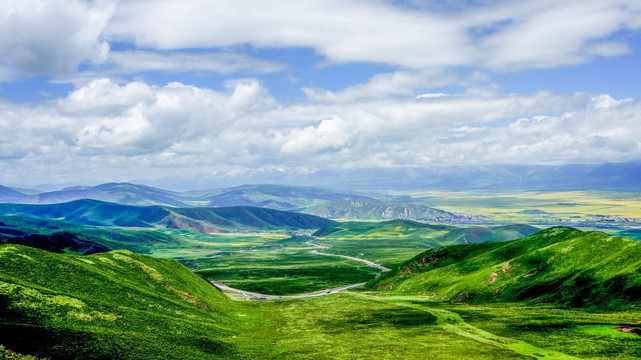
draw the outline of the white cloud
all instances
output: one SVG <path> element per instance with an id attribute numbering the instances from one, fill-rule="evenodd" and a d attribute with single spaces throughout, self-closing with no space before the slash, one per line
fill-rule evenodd
<path id="1" fill-rule="evenodd" d="M 444 97 L 450 95 L 443 93 L 423 93 L 425 94 L 420 94 L 415 97 L 417 99 L 428 99 Z"/>
<path id="2" fill-rule="evenodd" d="M 200 174 L 222 169 L 251 169 L 282 168 L 288 171 L 346 167 L 460 165 L 502 163 L 558 163 L 633 160 L 641 157 L 641 150 L 635 129 L 641 129 L 641 101 L 628 99 L 618 100 L 604 94 L 559 94 L 547 92 L 520 95 L 472 91 L 454 96 L 432 97 L 427 101 L 410 96 L 385 99 L 367 98 L 335 103 L 286 104 L 277 102 L 257 80 L 245 79 L 229 82 L 225 91 L 215 91 L 177 83 L 154 87 L 140 81 L 120 84 L 108 79 L 99 79 L 75 90 L 65 98 L 34 107 L 0 102 L 0 164 L 13 170 L 0 176 L 0 180 L 45 173 L 54 178 L 130 178 L 167 176 L 171 174 Z"/>
<path id="3" fill-rule="evenodd" d="M 0 35 L 0 81 L 12 80 L 25 75 L 54 74 L 69 74 L 75 71 L 78 65 L 85 62 L 99 63 L 105 60 L 110 46 L 104 41 L 100 37 L 115 8 L 115 1 L 100 0 L 94 1 L 71 0 L 67 1 L 49 1 L 27 0 L 16 1 L 2 0 L 0 4 Z"/>
<path id="4" fill-rule="evenodd" d="M 261 54 L 252 49 L 311 48 L 323 57 L 323 64 L 359 62 L 388 64 L 406 71 L 373 79 L 368 86 L 400 96 L 410 86 L 420 89 L 417 79 L 402 78 L 402 74 L 434 73 L 435 69 L 456 69 L 462 66 L 501 72 L 532 68 L 549 68 L 584 63 L 597 56 L 617 56 L 631 52 L 630 45 L 615 35 L 623 31 L 641 30 L 641 2 L 628 0 L 576 0 L 566 1 L 546 0 L 459 2 L 444 4 L 425 3 L 405 5 L 387 1 L 341 0 L 277 1 L 224 0 L 213 2 L 206 0 L 189 0 L 128 1 L 102 0 L 20 1 L 0 0 L 0 33 L 12 35 L 0 37 L 0 81 L 14 80 L 25 75 L 73 75 L 81 64 L 98 64 L 94 70 L 101 75 L 126 74 L 149 71 L 188 72 L 209 71 L 227 74 L 242 72 L 261 74 L 283 71 L 287 67 L 274 61 L 257 58 Z M 108 41 L 134 42 L 137 49 L 129 51 L 109 51 Z M 333 94 L 306 87 L 305 94 L 315 101 L 331 98 Z M 352 92 L 368 90 L 353 86 Z"/>
<path id="5" fill-rule="evenodd" d="M 141 46 L 165 50 L 220 47 L 248 44 L 262 48 L 308 47 L 325 56 L 328 62 L 378 62 L 414 69 L 466 66 L 480 66 L 501 71 L 526 68 L 543 68 L 587 62 L 592 56 L 614 56 L 629 52 L 627 43 L 608 41 L 609 36 L 621 30 L 639 30 L 641 13 L 639 2 L 623 0 L 587 0 L 577 1 L 533 0 L 514 2 L 487 2 L 480 6 L 458 4 L 453 11 L 435 11 L 427 7 L 407 7 L 376 1 L 355 0 L 351 1 L 328 0 L 290 1 L 267 0 L 258 2 L 242 0 L 210 2 L 205 0 L 183 1 L 130 1 L 121 3 L 106 33 L 110 38 L 134 42 Z"/>
<path id="6" fill-rule="evenodd" d="M 190 53 L 182 52 L 160 53 L 148 51 L 111 51 L 105 62 L 104 68 L 109 72 L 116 74 L 129 74 L 147 71 L 164 71 L 175 72 L 210 71 L 225 74 L 231 74 L 244 71 L 261 74 L 276 72 L 283 70 L 285 66 L 276 62 L 258 59 L 244 54 L 220 52 L 216 53 Z"/>

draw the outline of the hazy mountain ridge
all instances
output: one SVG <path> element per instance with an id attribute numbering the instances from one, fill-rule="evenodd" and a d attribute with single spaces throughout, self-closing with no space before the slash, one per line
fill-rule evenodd
<path id="1" fill-rule="evenodd" d="M 0 200 L 3 201 L 15 201 L 24 198 L 26 195 L 10 188 L 0 185 Z"/>
<path id="2" fill-rule="evenodd" d="M 77 200 L 67 203 L 43 205 L 21 204 L 0 204 L 0 215 L 9 216 L 22 216 L 49 219 L 57 219 L 90 225 L 105 226 L 138 227 L 148 228 L 161 227 L 192 230 L 200 232 L 214 232 L 276 230 L 315 229 L 332 224 L 331 220 L 326 219 L 312 215 L 269 209 L 250 207 L 210 208 L 174 208 L 159 206 L 135 206 L 110 203 L 93 200 Z"/>
<path id="3" fill-rule="evenodd" d="M 347 200 L 343 201 L 332 202 L 312 207 L 305 210 L 306 213 L 329 218 L 362 219 L 399 219 L 422 220 L 435 222 L 442 221 L 449 221 L 462 217 L 457 214 L 429 207 L 420 205 L 389 203 L 375 200 Z"/>
<path id="4" fill-rule="evenodd" d="M 499 164 L 479 166 L 452 166 L 342 169 L 326 169 L 307 174 L 276 171 L 271 172 L 245 173 L 241 176 L 223 174 L 206 177 L 179 177 L 138 181 L 161 187 L 176 187 L 207 188 L 214 184 L 218 187 L 230 187 L 250 183 L 275 184 L 303 184 L 314 187 L 345 189 L 347 191 L 380 190 L 513 190 L 534 191 L 538 190 L 553 191 L 578 190 L 637 191 L 641 188 L 641 162 L 618 162 L 591 164 L 537 165 L 507 164 Z"/>
<path id="5" fill-rule="evenodd" d="M 390 219 L 395 218 L 437 221 L 458 218 L 454 214 L 425 206 L 384 202 L 367 196 L 318 188 L 280 185 L 248 185 L 225 189 L 205 191 L 193 191 L 181 193 L 140 185 L 125 183 L 109 183 L 91 187 L 74 186 L 58 191 L 30 195 L 7 193 L 6 197 L 0 194 L 0 201 L 9 203 L 30 204 L 57 204 L 88 199 L 125 205 L 148 206 L 168 206 L 181 208 L 249 206 L 288 211 L 293 211 L 331 218 L 370 219 Z M 138 226 L 148 226 L 143 222 Z"/>

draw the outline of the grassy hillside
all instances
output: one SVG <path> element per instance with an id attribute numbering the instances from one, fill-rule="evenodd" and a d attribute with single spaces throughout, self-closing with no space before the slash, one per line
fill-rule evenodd
<path id="1" fill-rule="evenodd" d="M 17 216 L 0 216 L 0 243 L 13 243 L 26 245 L 60 253 L 88 254 L 118 249 L 125 249 L 140 253 L 149 253 L 153 249 L 159 246 L 164 247 L 176 246 L 182 243 L 182 240 L 172 235 L 148 229 L 110 227 L 94 226 L 58 220 L 41 219 Z"/>
<path id="2" fill-rule="evenodd" d="M 514 240 L 531 235 L 541 230 L 533 226 L 518 224 L 513 225 L 491 227 L 476 227 L 458 228 L 450 230 L 447 234 L 442 236 L 440 239 L 444 244 L 470 244 L 491 241 L 497 241 Z"/>
<path id="3" fill-rule="evenodd" d="M 0 215 L 4 215 L 64 220 L 70 222 L 101 226 L 140 227 L 155 227 L 181 229 L 185 229 L 209 233 L 250 230 L 279 230 L 316 229 L 332 224 L 332 221 L 311 215 L 267 209 L 247 207 L 217 208 L 176 208 L 157 206 L 133 206 L 110 203 L 93 200 L 78 200 L 66 203 L 42 205 L 22 204 L 0 204 Z"/>
<path id="4" fill-rule="evenodd" d="M 582 232 L 573 228 L 554 227 L 525 238 L 504 243 L 492 242 L 478 244 L 448 246 L 424 252 L 390 272 L 371 282 L 368 287 L 382 291 L 406 294 L 423 294 L 433 299 L 460 302 L 504 302 L 519 301 L 552 303 L 570 307 L 585 307 L 599 310 L 638 307 L 641 300 L 641 244 L 630 239 L 612 236 L 599 232 Z"/>
<path id="5" fill-rule="evenodd" d="M 158 259 L 123 251 L 117 251 L 80 257 L 53 253 L 17 245 L 0 245 L 0 331 L 3 335 L 0 341 L 5 347 L 19 353 L 54 359 L 168 359 L 197 359 L 229 356 L 235 350 L 226 340 L 235 334 L 236 321 L 232 316 L 234 305 L 208 283 L 174 260 Z"/>
<path id="6" fill-rule="evenodd" d="M 389 220 L 378 222 L 362 222 L 352 221 L 338 223 L 318 230 L 314 235 L 318 237 L 315 243 L 331 248 L 326 252 L 333 252 L 345 255 L 356 256 L 361 256 L 373 261 L 378 261 L 385 266 L 394 267 L 408 260 L 425 250 L 447 245 L 476 241 L 499 241 L 514 240 L 539 230 L 528 225 L 514 225 L 502 227 L 479 227 L 463 228 L 447 225 L 426 224 L 408 220 Z"/>

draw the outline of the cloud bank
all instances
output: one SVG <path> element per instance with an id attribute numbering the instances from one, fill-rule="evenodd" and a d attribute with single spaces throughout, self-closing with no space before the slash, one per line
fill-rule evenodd
<path id="1" fill-rule="evenodd" d="M 586 93 L 564 94 L 541 92 L 522 95 L 479 92 L 451 96 L 394 98 L 330 103 L 284 104 L 275 100 L 257 79 L 247 79 L 230 83 L 226 91 L 217 91 L 176 83 L 160 87 L 140 82 L 118 83 L 105 78 L 93 81 L 62 98 L 34 108 L 5 103 L 0 106 L 0 163 L 7 171 L 3 176 L 5 181 L 32 173 L 45 173 L 62 178 L 69 173 L 108 178 L 110 173 L 117 175 L 166 171 L 197 174 L 205 169 L 218 168 L 260 169 L 266 167 L 281 167 L 307 169 L 397 166 L 469 165 L 493 163 L 558 163 L 640 159 L 641 150 L 636 133 L 629 130 L 638 128 L 641 117 L 641 101 Z"/>
<path id="2" fill-rule="evenodd" d="M 509 93 L 492 79 L 524 70 L 559 69 L 633 53 L 641 26 L 641 2 L 632 0 L 416 1 L 359 0 L 257 1 L 94 0 L 18 1 L 0 0 L 0 34 L 0 64 L 0 84 L 11 84 L 38 77 L 75 86 L 68 94 L 37 103 L 0 101 L 0 183 L 91 182 L 184 175 L 196 176 L 220 170 L 240 175 L 270 169 L 306 173 L 319 169 L 524 163 L 549 164 L 640 160 L 641 148 L 635 137 L 641 127 L 641 99 L 613 99 L 607 91 L 562 93 L 551 87 L 525 93 Z M 347 64 L 387 70 L 335 87 L 317 85 L 325 70 Z M 276 86 L 295 88 L 296 100 L 280 100 Z M 318 62 L 310 65 L 289 57 L 294 50 L 311 52 L 305 61 Z M 148 74 L 162 73 L 162 81 L 150 81 Z M 202 81 L 201 74 L 216 79 L 215 85 Z M 335 77 L 353 75 L 341 69 Z"/>

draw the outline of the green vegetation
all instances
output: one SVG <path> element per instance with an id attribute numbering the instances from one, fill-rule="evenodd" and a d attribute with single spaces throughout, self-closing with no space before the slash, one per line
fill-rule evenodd
<path id="1" fill-rule="evenodd" d="M 16 352 L 55 359 L 90 358 L 135 359 L 197 359 L 234 354 L 234 347 L 226 341 L 236 333 L 237 320 L 234 316 L 235 305 L 209 284 L 174 260 L 158 259 L 123 251 L 117 251 L 86 256 L 62 255 L 17 245 L 0 245 L 0 329 L 3 345 Z"/>
<path id="2" fill-rule="evenodd" d="M 60 253 L 85 254 L 108 251 L 114 249 L 123 249 L 141 253 L 149 253 L 154 247 L 164 247 L 177 246 L 183 243 L 181 239 L 171 235 L 149 229 L 133 228 L 105 227 L 94 226 L 58 220 L 39 219 L 15 216 L 2 216 L 0 220 L 0 242 L 21 244 Z"/>
<path id="3" fill-rule="evenodd" d="M 255 292 L 278 295 L 291 295 L 368 281 L 381 271 L 361 263 L 341 258 L 315 255 L 311 252 L 314 248 L 295 240 L 268 243 L 249 250 L 227 253 L 221 253 L 214 257 L 208 258 L 199 257 L 190 259 L 186 258 L 180 259 L 182 263 L 207 279 L 221 281 L 233 287 Z"/>
<path id="4" fill-rule="evenodd" d="M 263 230 L 277 230 L 281 231 L 301 229 L 315 229 L 332 224 L 332 221 L 316 216 L 269 209 L 249 207 L 213 208 L 174 208 L 158 206 L 137 206 L 123 205 L 92 200 L 78 200 L 66 203 L 45 205 L 15 204 L 0 204 L 0 215 L 28 217 L 45 219 L 62 220 L 89 225 L 152 228 L 164 228 L 185 229 L 207 233 L 252 231 Z"/>
<path id="5" fill-rule="evenodd" d="M 555 227 L 521 240 L 448 246 L 423 253 L 401 267 L 405 274 L 395 270 L 378 281 L 396 281 L 384 288 L 344 292 L 330 296 L 278 301 L 254 301 L 232 300 L 176 261 L 118 251 L 82 256 L 58 254 L 12 244 L 0 245 L 0 329 L 2 333 L 0 358 L 29 359 L 33 356 L 60 359 L 108 358 L 113 359 L 362 359 L 381 358 L 398 359 L 419 358 L 442 359 L 641 359 L 641 343 L 635 333 L 641 326 L 641 315 L 626 297 L 625 288 L 633 294 L 641 293 L 631 284 L 638 271 L 638 243 L 604 234 Z M 161 228 L 157 232 L 181 242 L 151 248 L 155 256 L 180 256 L 182 261 L 205 276 L 228 277 L 231 285 L 239 272 L 238 285 L 260 287 L 261 282 L 282 293 L 316 290 L 305 281 L 327 278 L 331 284 L 345 282 L 359 276 L 371 278 L 377 270 L 353 261 L 310 254 L 309 237 L 290 237 L 278 234 L 208 234 Z M 434 301 L 432 293 L 417 291 L 406 282 L 440 270 L 442 284 L 460 279 L 465 285 L 474 284 L 478 274 L 487 279 L 486 268 L 500 269 L 509 261 L 511 275 L 501 272 L 494 283 L 504 282 L 503 293 L 519 294 L 510 279 L 533 279 L 519 268 L 528 264 L 543 265 L 539 275 L 557 276 L 574 267 L 576 276 L 602 274 L 602 280 L 615 273 L 631 281 L 618 282 L 625 294 L 617 293 L 617 287 L 600 287 L 602 283 L 587 282 L 584 288 L 559 286 L 559 293 L 511 302 L 479 293 L 476 297 L 463 299 L 476 304 L 457 304 Z M 322 231 L 324 236 L 311 242 L 339 247 L 342 242 L 377 247 L 380 236 L 416 241 L 436 241 L 458 228 L 401 221 L 377 223 L 342 223 Z M 578 304 L 591 310 L 570 309 L 576 299 L 570 295 L 579 289 L 592 303 Z M 460 236 L 452 236 L 446 241 L 462 241 Z M 511 233 L 497 227 L 497 235 Z"/>
<path id="6" fill-rule="evenodd" d="M 641 225 L 641 206 L 639 202 L 639 193 L 623 192 L 583 191 L 551 192 L 529 192 L 517 191 L 511 192 L 483 191 L 426 191 L 424 192 L 415 192 L 397 193 L 413 200 L 417 204 L 435 207 L 451 212 L 469 214 L 479 216 L 487 223 L 524 223 L 534 225 L 569 225 L 575 227 L 607 227 L 636 226 Z M 597 217 L 601 215 L 606 217 Z"/>
<path id="7" fill-rule="evenodd" d="M 572 308 L 584 307 L 596 310 L 612 310 L 637 308 L 641 299 L 641 244 L 630 239 L 612 236 L 599 232 L 583 232 L 570 228 L 557 227 L 545 230 L 525 238 L 503 243 L 492 242 L 470 245 L 448 246 L 424 252 L 390 272 L 370 282 L 369 286 L 383 291 L 404 294 L 423 294 L 433 299 L 475 303 L 521 301 L 550 303 Z"/>
<path id="8" fill-rule="evenodd" d="M 497 227 L 480 227 L 460 228 L 452 226 L 428 224 L 407 220 L 391 220 L 380 222 L 344 222 L 329 226 L 320 230 L 313 235 L 320 237 L 313 242 L 330 248 L 325 252 L 361 257 L 372 261 L 379 262 L 386 267 L 394 267 L 415 256 L 423 250 L 446 245 L 485 241 L 500 241 L 513 240 L 538 231 L 535 227 L 524 225 L 516 225 Z"/>

